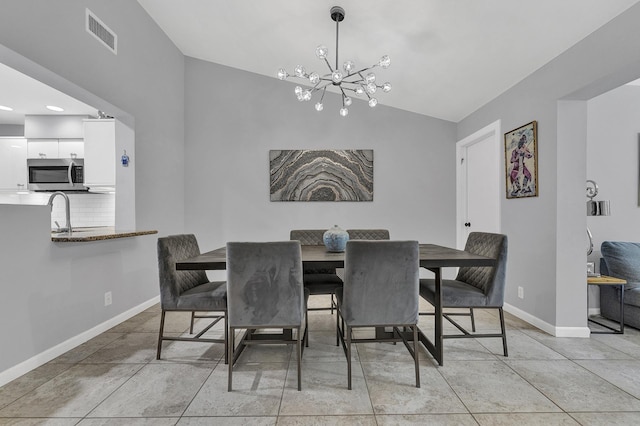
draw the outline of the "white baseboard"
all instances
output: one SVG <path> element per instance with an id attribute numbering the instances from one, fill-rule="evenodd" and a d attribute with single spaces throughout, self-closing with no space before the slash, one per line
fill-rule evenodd
<path id="1" fill-rule="evenodd" d="M 556 337 L 573 337 L 590 338 L 590 331 L 588 327 L 558 327 L 548 323 L 514 306 L 504 303 L 504 310 L 538 328 Z"/>
<path id="2" fill-rule="evenodd" d="M 145 310 L 159 302 L 159 296 L 155 297 L 120 314 L 88 330 L 65 341 L 38 354 L 4 371 L 0 372 L 0 387 L 17 378 L 42 365 L 104 332 Z"/>
<path id="3" fill-rule="evenodd" d="M 556 331 L 554 335 L 556 337 L 571 337 L 586 338 L 590 338 L 591 330 L 587 327 L 556 327 Z"/>
<path id="4" fill-rule="evenodd" d="M 589 316 L 600 315 L 601 313 L 601 309 L 599 308 L 589 308 L 588 312 Z"/>

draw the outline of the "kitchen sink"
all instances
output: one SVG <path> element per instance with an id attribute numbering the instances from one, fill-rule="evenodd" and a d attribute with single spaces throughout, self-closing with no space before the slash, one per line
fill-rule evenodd
<path id="1" fill-rule="evenodd" d="M 80 227 L 76 228 L 72 227 L 72 235 L 74 234 L 90 232 L 96 232 L 101 230 L 102 229 L 107 228 L 105 227 Z M 61 231 L 53 230 L 52 229 L 51 234 L 55 236 L 60 235 L 68 235 L 67 231 Z"/>
<path id="2" fill-rule="evenodd" d="M 56 231 L 52 230 L 51 233 L 51 234 L 55 236 L 62 235 L 68 235 L 68 232 L 66 231 Z M 72 229 L 72 234 L 83 233 L 83 232 L 87 232 L 90 230 L 80 230 Z"/>

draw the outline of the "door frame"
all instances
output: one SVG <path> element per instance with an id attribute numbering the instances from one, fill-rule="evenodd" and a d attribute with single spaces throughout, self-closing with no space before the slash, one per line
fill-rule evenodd
<path id="1" fill-rule="evenodd" d="M 467 209 L 467 168 L 464 160 L 466 153 L 467 147 L 486 139 L 492 138 L 493 149 L 497 158 L 502 158 L 504 155 L 501 150 L 501 119 L 496 121 L 466 137 L 456 143 L 456 243 L 458 249 L 463 249 L 466 242 L 464 225 Z M 501 228 L 501 216 L 500 201 L 501 203 L 500 191 L 497 192 L 496 197 L 493 201 L 497 206 L 499 228 Z M 500 188 L 500 183 L 502 174 L 500 170 L 496 170 L 495 176 L 498 181 L 498 188 Z"/>

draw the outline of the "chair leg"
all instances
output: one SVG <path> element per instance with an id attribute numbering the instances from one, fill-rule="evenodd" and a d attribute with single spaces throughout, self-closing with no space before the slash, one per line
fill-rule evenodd
<path id="1" fill-rule="evenodd" d="M 347 325 L 346 328 L 346 339 L 347 355 L 346 353 L 347 360 L 348 386 L 348 390 L 352 390 L 352 382 L 351 349 L 351 327 Z"/>
<path id="2" fill-rule="evenodd" d="M 190 334 L 193 334 L 194 321 L 195 315 L 195 311 L 193 311 L 191 312 L 190 327 Z"/>
<path id="3" fill-rule="evenodd" d="M 297 357 L 297 367 L 298 391 L 301 391 L 301 354 L 302 350 L 301 341 L 301 332 L 300 328 L 298 328 L 297 337 L 296 347 Z"/>
<path id="4" fill-rule="evenodd" d="M 157 355 L 156 359 L 160 361 L 163 338 L 163 333 L 165 317 L 166 312 L 163 308 L 161 315 L 161 318 L 160 325 L 158 341 L 157 350 Z"/>
<path id="5" fill-rule="evenodd" d="M 331 296 L 330 308 L 331 314 L 332 316 L 333 314 L 335 305 L 334 298 L 334 293 L 332 292 L 330 296 Z"/>
<path id="6" fill-rule="evenodd" d="M 340 337 L 339 339 L 340 331 L 340 312 L 338 308 L 336 310 L 336 346 L 339 346 L 340 342 Z"/>
<path id="7" fill-rule="evenodd" d="M 223 315 L 224 315 L 224 338 L 225 358 L 225 364 L 229 364 L 229 356 L 228 352 L 229 342 L 229 335 L 227 321 L 227 311 L 225 311 Z"/>
<path id="8" fill-rule="evenodd" d="M 476 331 L 475 322 L 474 313 L 473 308 L 470 308 L 470 315 L 472 330 L 474 332 Z"/>
<path id="9" fill-rule="evenodd" d="M 503 308 L 501 307 L 500 306 L 499 311 L 500 321 L 501 327 L 503 346 L 503 352 L 505 357 L 508 357 L 507 342 L 506 332 L 504 318 Z"/>
<path id="10" fill-rule="evenodd" d="M 305 347 L 309 347 L 309 339 L 308 334 L 309 330 L 308 315 L 308 311 L 305 311 L 305 328 L 304 332 L 303 339 L 305 346 Z"/>
<path id="11" fill-rule="evenodd" d="M 413 328 L 413 340 L 414 346 L 413 344 L 414 354 L 415 372 L 416 376 L 416 387 L 420 389 L 420 384 L 419 361 L 418 338 L 418 329 L 417 325 L 415 325 L 411 328 Z"/>
<path id="12" fill-rule="evenodd" d="M 235 344 L 234 340 L 235 332 L 233 328 L 230 328 L 229 331 L 228 355 L 228 392 L 232 392 L 232 372 L 234 361 L 234 348 Z"/>

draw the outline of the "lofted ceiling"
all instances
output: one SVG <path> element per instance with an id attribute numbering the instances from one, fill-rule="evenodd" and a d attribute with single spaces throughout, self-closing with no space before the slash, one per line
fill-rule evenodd
<path id="1" fill-rule="evenodd" d="M 343 6 L 347 15 L 340 25 L 339 63 L 349 59 L 355 61 L 357 66 L 370 66 L 386 53 L 391 57 L 391 67 L 385 70 L 377 68 L 378 82 L 390 81 L 393 85 L 392 92 L 376 95 L 380 104 L 456 122 L 462 119 L 524 78 L 640 0 L 539 0 L 529 2 L 509 0 L 318 0 L 312 1 L 256 0 L 137 0 L 185 55 L 275 78 L 280 66 L 291 72 L 299 63 L 311 71 L 326 72 L 326 65 L 315 58 L 315 48 L 322 43 L 329 48 L 329 62 L 335 63 L 335 24 L 329 17 L 329 9 L 335 5 Z M 96 115 L 95 109 L 10 68 L 0 63 L 0 104 L 12 107 L 13 111 L 0 111 L 0 124 L 23 124 L 25 114 L 65 114 Z M 51 104 L 64 107 L 63 113 L 51 112 L 43 107 Z M 326 107 L 325 113 L 337 113 L 337 108 Z M 314 101 L 302 107 L 313 108 Z M 283 84 L 283 90 L 290 90 L 290 85 Z M 291 102 L 297 102 L 291 92 Z"/>
<path id="2" fill-rule="evenodd" d="M 0 64 L 0 106 L 11 107 L 13 111 L 6 111 L 0 108 L 0 124 L 24 125 L 24 115 L 89 115 L 94 116 L 98 113 L 96 109 L 73 98 L 1 63 Z M 63 108 L 64 112 L 56 112 L 46 109 L 47 105 L 57 106 Z"/>
<path id="3" fill-rule="evenodd" d="M 284 67 L 290 74 L 297 64 L 304 65 L 308 71 L 326 72 L 326 65 L 315 57 L 315 47 L 324 43 L 329 49 L 329 62 L 335 63 L 335 23 L 330 19 L 329 10 L 334 4 L 343 7 L 347 15 L 340 25 L 339 61 L 351 59 L 359 66 L 370 66 L 386 53 L 391 57 L 390 69 L 376 71 L 380 82 L 391 81 L 394 90 L 377 96 L 379 103 L 417 113 L 457 122 L 502 93 L 634 4 L 639 0 L 395 0 L 325 0 L 303 1 L 281 0 L 137 0 L 184 55 L 276 78 L 277 69 Z M 304 107 L 313 108 L 314 101 Z M 292 92 L 292 102 L 297 102 Z"/>

